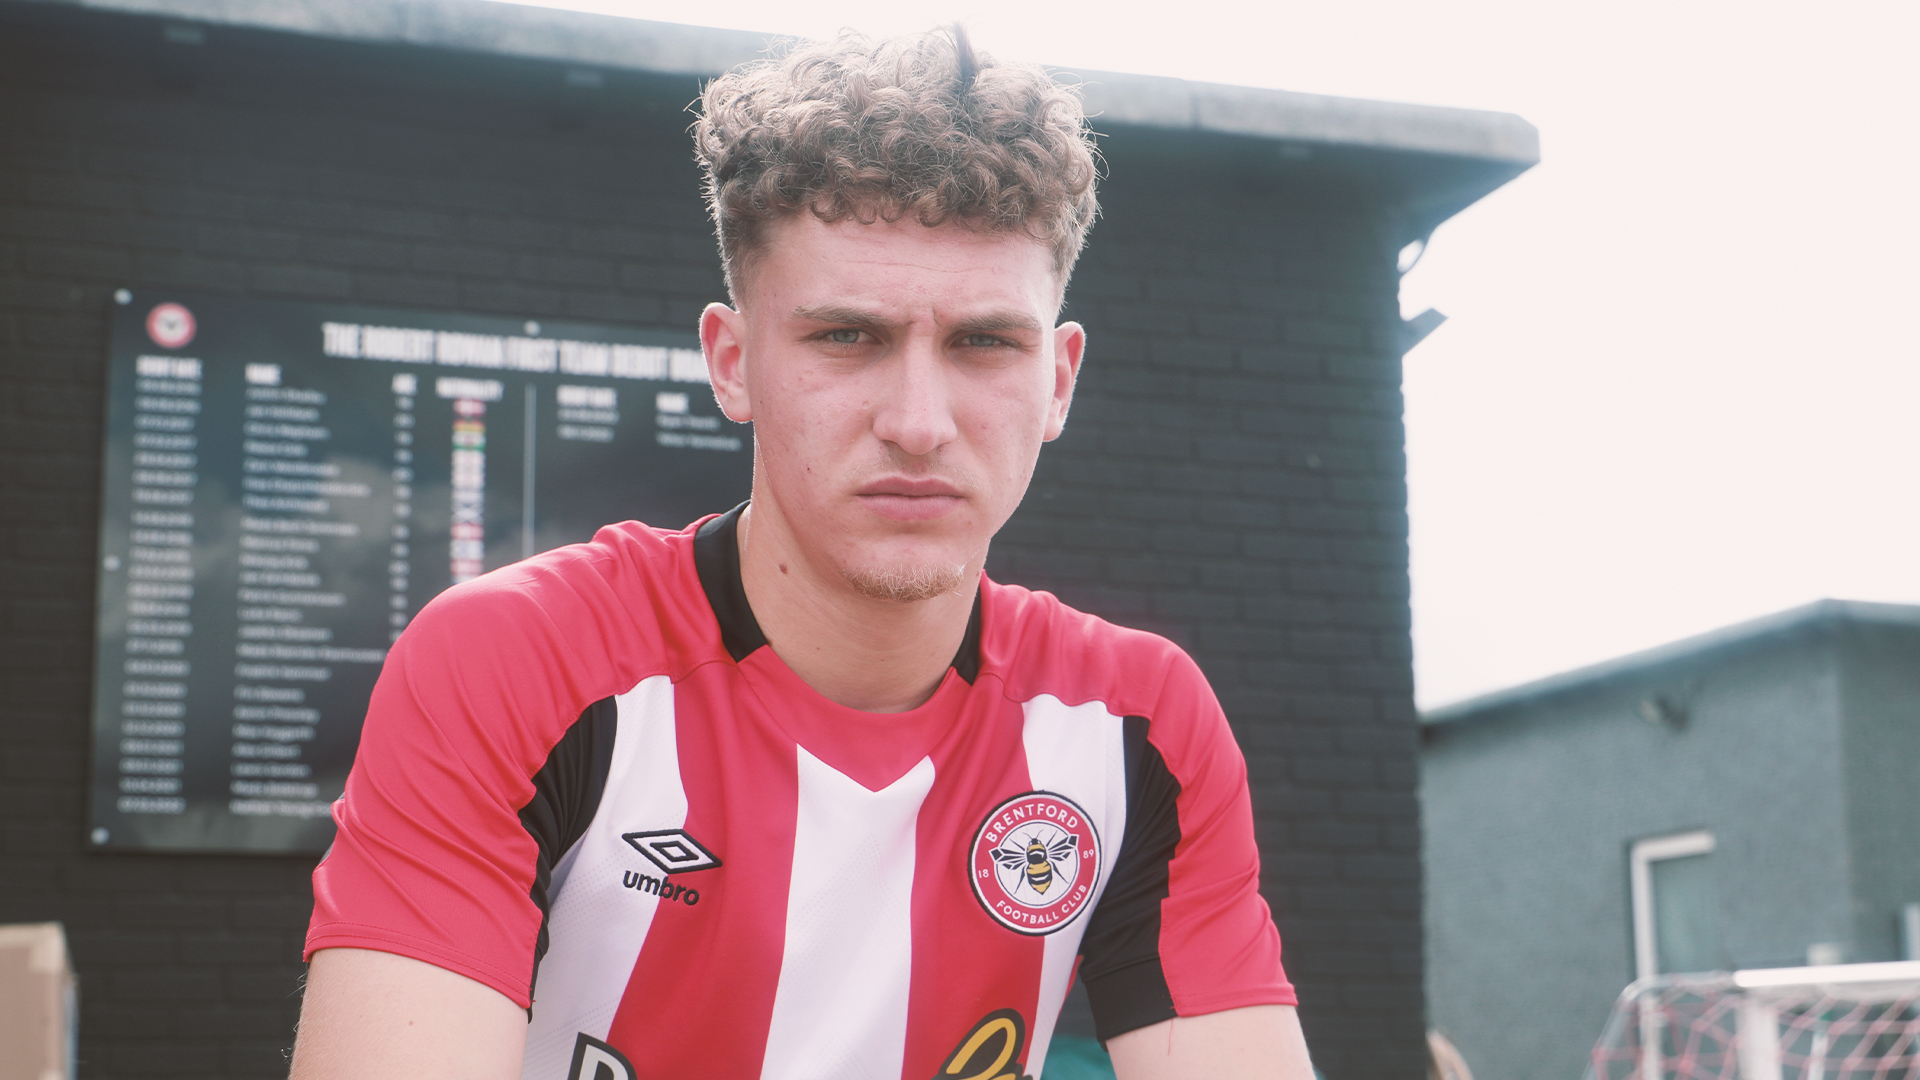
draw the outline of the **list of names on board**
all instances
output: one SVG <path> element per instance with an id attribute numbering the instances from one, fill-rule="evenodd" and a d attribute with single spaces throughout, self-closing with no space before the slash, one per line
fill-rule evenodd
<path id="1" fill-rule="evenodd" d="M 744 499 L 750 474 L 747 431 L 718 414 L 691 335 L 626 328 L 129 291 L 118 293 L 112 333 L 100 548 L 91 843 L 98 849 L 312 853 L 325 849 L 369 694 L 390 645 L 420 606 L 442 589 L 559 544 L 587 540 L 598 525 L 631 517 L 674 528 Z"/>

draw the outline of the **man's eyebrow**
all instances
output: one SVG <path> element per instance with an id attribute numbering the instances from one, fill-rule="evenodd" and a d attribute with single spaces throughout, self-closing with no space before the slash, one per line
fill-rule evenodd
<path id="1" fill-rule="evenodd" d="M 1038 320 L 1029 313 L 1014 311 L 984 314 L 959 320 L 956 324 L 956 329 L 964 333 L 990 333 L 1016 330 L 1038 332 L 1044 329 Z"/>
<path id="2" fill-rule="evenodd" d="M 1019 311 L 986 312 L 960 319 L 953 324 L 953 329 L 960 333 L 991 333 L 1013 331 L 1039 332 L 1044 329 L 1034 315 Z M 887 319 L 875 313 L 855 308 L 829 305 L 795 307 L 791 313 L 794 318 L 806 321 L 855 327 L 878 328 L 892 325 Z"/>
<path id="3" fill-rule="evenodd" d="M 887 326 L 887 321 L 874 313 L 854 308 L 829 305 L 817 306 L 803 306 L 794 308 L 791 313 L 794 318 L 812 322 L 867 327 Z"/>

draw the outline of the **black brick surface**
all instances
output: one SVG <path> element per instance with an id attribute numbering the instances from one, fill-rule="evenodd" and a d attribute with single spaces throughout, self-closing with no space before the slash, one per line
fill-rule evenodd
<path id="1" fill-rule="evenodd" d="M 281 1076 L 296 1011 L 310 859 L 86 855 L 83 844 L 99 454 L 107 312 L 113 289 L 136 284 L 262 297 L 356 301 L 687 328 L 722 290 L 684 130 L 695 82 L 612 72 L 590 109 L 568 102 L 557 65 L 208 28 L 203 47 L 164 44 L 159 21 L 0 1 L 0 632 L 0 921 L 64 921 L 82 981 L 81 1076 Z M 996 543 L 990 570 L 1115 620 L 1165 633 L 1194 652 L 1229 711 L 1249 759 L 1267 883 L 1318 1064 L 1331 1080 L 1419 1076 L 1424 1066 L 1415 726 L 1410 691 L 1402 440 L 1391 236 L 1357 191 L 1305 185 L 1258 147 L 1227 139 L 1111 127 L 1104 217 L 1076 276 L 1068 314 L 1090 327 L 1090 352 L 1067 434 L 1043 455 L 1028 502 Z"/>

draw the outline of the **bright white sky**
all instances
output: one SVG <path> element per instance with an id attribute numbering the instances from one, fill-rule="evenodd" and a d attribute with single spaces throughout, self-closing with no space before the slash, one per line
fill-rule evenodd
<path id="1" fill-rule="evenodd" d="M 1542 130 L 1544 163 L 1443 226 L 1401 293 L 1405 312 L 1437 306 L 1451 320 L 1406 358 L 1416 685 L 1427 708 L 1823 597 L 1920 603 L 1920 303 L 1920 0 L 1606 0 L 1354 0 L 1146 3 L 1129 0 L 737 0 L 698 7 L 647 0 L 554 0 L 552 6 L 819 38 L 845 25 L 882 35 L 963 19 L 984 51 L 1048 64 L 1519 113 Z"/>

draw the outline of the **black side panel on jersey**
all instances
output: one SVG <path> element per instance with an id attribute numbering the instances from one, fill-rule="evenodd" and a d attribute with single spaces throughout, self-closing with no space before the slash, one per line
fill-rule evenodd
<path id="1" fill-rule="evenodd" d="M 538 848 L 537 861 L 530 897 L 543 914 L 533 959 L 534 975 L 549 945 L 550 886 L 554 867 L 588 829 L 604 793 L 616 737 L 618 712 L 615 698 L 608 697 L 589 706 L 552 749 L 543 765 L 533 778 L 534 794 L 518 813 L 521 823 Z"/>
<path id="2" fill-rule="evenodd" d="M 739 517 L 747 504 L 743 503 L 702 526 L 695 534 L 693 548 L 696 571 L 705 594 L 718 622 L 724 646 L 737 663 L 768 642 L 748 603 L 742 582 L 737 535 Z"/>
<path id="3" fill-rule="evenodd" d="M 952 666 L 960 677 L 971 686 L 976 681 L 981 664 L 982 610 L 982 592 L 976 589 L 975 599 L 963 639 L 952 662 Z"/>
<path id="4" fill-rule="evenodd" d="M 1125 834 L 1108 883 L 1082 940 L 1079 975 L 1085 982 L 1099 1040 L 1104 1041 L 1126 1032 L 1176 1017 L 1160 958 L 1161 905 L 1169 894 L 1169 866 L 1182 836 L 1176 801 L 1181 789 L 1158 750 L 1148 740 L 1149 720 L 1130 715 L 1122 720 L 1127 788 L 1127 813 Z"/>

